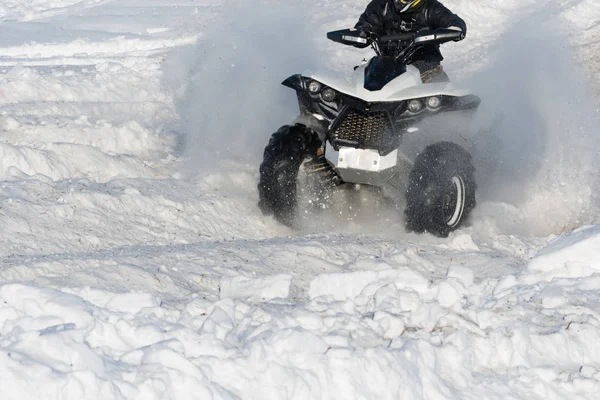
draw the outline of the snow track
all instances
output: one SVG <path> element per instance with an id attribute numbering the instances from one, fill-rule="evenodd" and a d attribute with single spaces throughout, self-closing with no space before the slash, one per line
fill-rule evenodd
<path id="1" fill-rule="evenodd" d="M 600 233 L 594 211 L 595 170 L 585 167 L 585 160 L 597 158 L 597 97 L 570 97 L 583 82 L 567 80 L 545 87 L 547 96 L 540 112 L 548 128 L 540 153 L 528 153 L 545 167 L 523 180 L 510 182 L 524 198 L 481 198 L 472 225 L 444 239 L 404 233 L 401 225 L 391 220 L 345 221 L 336 232 L 292 232 L 261 214 L 256 205 L 257 156 L 293 101 L 273 86 L 287 75 L 320 62 L 344 74 L 364 53 L 325 42 L 323 32 L 352 24 L 365 4 L 343 0 L 317 0 L 243 5 L 213 0 L 158 1 L 38 0 L 0 4 L 0 239 L 0 399 L 8 399 L 510 399 L 596 399 L 600 390 Z M 551 10 L 556 1 L 500 1 L 448 0 L 444 3 L 466 18 L 470 28 L 467 41 L 444 48 L 450 75 L 466 80 L 498 71 L 490 68 L 517 8 L 536 14 L 544 6 Z M 600 69 L 594 62 L 600 31 L 597 1 L 560 2 L 562 30 L 586 64 L 583 78 L 596 77 Z M 322 59 L 302 53 L 314 43 L 327 52 Z M 556 48 L 540 44 L 537 55 Z M 519 159 L 500 159 L 501 163 L 518 165 Z M 519 83 L 518 98 L 530 96 Z M 574 195 L 551 198 L 562 190 Z M 534 76 L 552 76 L 555 68 Z M 496 93 L 507 94 L 492 81 Z M 591 224 L 571 232 L 570 227 Z M 511 139 L 528 136 L 517 132 Z"/>

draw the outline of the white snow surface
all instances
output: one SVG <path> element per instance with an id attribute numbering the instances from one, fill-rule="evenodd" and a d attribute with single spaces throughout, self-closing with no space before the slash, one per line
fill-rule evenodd
<path id="1" fill-rule="evenodd" d="M 343 74 L 370 53 L 325 42 L 326 31 L 352 26 L 368 1 L 314 0 L 235 2 L 224 0 L 39 0 L 2 2 L 0 12 L 0 400 L 81 399 L 596 399 L 600 398 L 600 221 L 598 214 L 599 101 L 600 9 L 597 0 L 445 0 L 445 4 L 466 19 L 470 31 L 465 42 L 443 46 L 448 73 L 482 91 L 483 102 L 501 107 L 509 123 L 490 133 L 463 139 L 481 165 L 479 203 L 470 225 L 443 239 L 404 233 L 401 216 L 367 209 L 341 217 L 335 224 L 294 233 L 258 211 L 256 185 L 261 152 L 271 132 L 296 114 L 295 97 L 279 84 L 287 75 L 322 66 Z"/>

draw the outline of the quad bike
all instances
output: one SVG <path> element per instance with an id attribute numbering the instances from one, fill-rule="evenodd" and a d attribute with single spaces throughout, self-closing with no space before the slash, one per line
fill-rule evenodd
<path id="1" fill-rule="evenodd" d="M 293 75 L 281 84 L 296 90 L 301 114 L 292 124 L 281 127 L 271 138 L 265 149 L 258 186 L 260 207 L 265 214 L 273 214 L 279 222 L 294 228 L 298 217 L 298 175 L 301 168 L 322 178 L 319 185 L 323 188 L 346 184 L 367 185 L 384 188 L 405 200 L 405 223 L 407 230 L 419 233 L 428 232 L 440 237 L 445 237 L 464 223 L 475 205 L 475 172 L 470 154 L 461 146 L 446 140 L 426 146 L 413 161 L 403 153 L 402 143 L 404 135 L 419 134 L 418 123 L 438 114 L 451 112 L 472 113 L 479 107 L 480 99 L 466 91 L 457 89 L 449 82 L 423 83 L 420 72 L 412 63 L 412 56 L 424 45 L 436 45 L 458 39 L 462 33 L 449 29 L 442 29 L 364 38 L 357 30 L 347 29 L 328 33 L 328 39 L 347 45 L 372 46 L 377 56 L 357 67 L 349 81 L 317 75 L 307 76 Z"/>

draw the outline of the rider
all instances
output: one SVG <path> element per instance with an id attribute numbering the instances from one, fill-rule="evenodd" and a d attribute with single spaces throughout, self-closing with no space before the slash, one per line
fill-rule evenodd
<path id="1" fill-rule="evenodd" d="M 463 32 L 458 40 L 462 40 L 465 36 L 467 31 L 466 23 L 437 0 L 372 0 L 360 18 L 355 28 L 361 31 L 362 35 L 366 38 L 371 33 L 379 36 L 417 31 L 425 29 L 447 28 Z M 425 45 L 414 54 L 412 64 L 420 70 L 423 83 L 445 81 L 449 80 L 441 65 L 443 58 L 439 49 L 439 45 Z"/>

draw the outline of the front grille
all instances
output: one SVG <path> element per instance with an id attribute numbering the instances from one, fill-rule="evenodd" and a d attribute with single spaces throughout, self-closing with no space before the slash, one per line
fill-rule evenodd
<path id="1" fill-rule="evenodd" d="M 386 146 L 389 142 L 391 138 L 392 128 L 388 115 L 384 112 L 365 114 L 359 112 L 355 110 L 350 110 L 343 120 L 333 132 L 333 141 L 341 145 L 350 145 L 354 147 L 363 148 L 380 149 Z"/>

